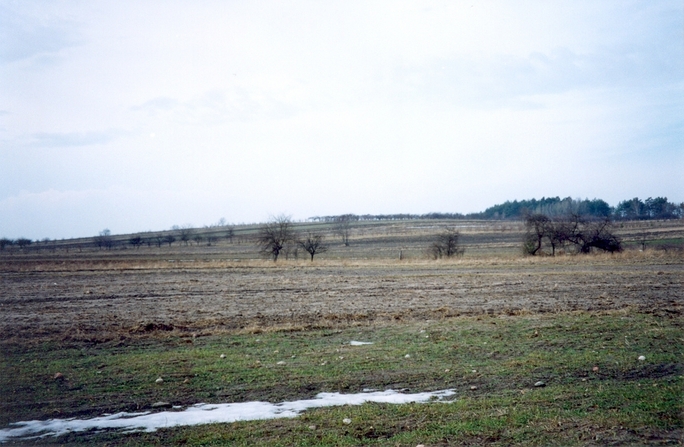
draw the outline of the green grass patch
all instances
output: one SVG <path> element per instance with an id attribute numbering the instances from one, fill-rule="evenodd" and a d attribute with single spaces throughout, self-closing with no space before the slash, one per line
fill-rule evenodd
<path id="1" fill-rule="evenodd" d="M 557 444 L 580 445 L 595 441 L 634 442 L 650 438 L 666 442 L 681 434 L 684 384 L 682 366 L 684 333 L 677 318 L 622 312 L 605 314 L 567 314 L 506 317 L 459 318 L 376 327 L 193 337 L 168 336 L 135 338 L 101 344 L 56 342 L 34 345 L 3 344 L 0 365 L 0 392 L 7 398 L 2 406 L 0 427 L 19 420 L 95 416 L 106 412 L 150 410 L 153 403 L 160 401 L 186 406 L 201 402 L 218 403 L 263 400 L 273 402 L 310 398 L 320 392 L 360 392 L 365 389 L 402 389 L 415 392 L 450 388 L 457 392 L 451 403 L 396 405 L 367 404 L 362 406 L 317 409 L 294 419 L 217 424 L 161 430 L 154 433 L 99 433 L 75 434 L 57 439 L 68 444 L 151 445 L 336 445 Z M 350 340 L 373 342 L 364 346 L 350 346 Z M 343 418 L 351 418 L 352 424 L 343 424 Z M 545 387 L 533 386 L 543 380 Z M 37 442 L 53 443 L 52 438 Z"/>

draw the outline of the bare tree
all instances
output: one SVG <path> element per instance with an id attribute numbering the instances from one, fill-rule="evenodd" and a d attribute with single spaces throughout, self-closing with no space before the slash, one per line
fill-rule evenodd
<path id="1" fill-rule="evenodd" d="M 542 214 L 531 214 L 526 217 L 525 224 L 526 231 L 524 236 L 523 249 L 526 254 L 535 255 L 541 250 L 550 219 L 546 216 Z"/>
<path id="2" fill-rule="evenodd" d="M 451 227 L 447 227 L 441 233 L 437 235 L 435 242 L 434 241 L 429 250 L 430 253 L 434 259 L 445 257 L 462 256 L 464 253 L 464 249 L 459 245 L 460 233 L 455 229 Z"/>
<path id="3" fill-rule="evenodd" d="M 187 246 L 189 243 L 194 232 L 192 225 L 188 224 L 177 229 L 179 236 L 180 241 L 184 243 Z"/>
<path id="4" fill-rule="evenodd" d="M 32 244 L 33 241 L 31 239 L 20 237 L 22 238 L 18 238 L 15 242 L 21 249 L 25 249 Z"/>
<path id="5" fill-rule="evenodd" d="M 105 248 L 109 250 L 114 246 L 114 242 L 111 236 L 111 232 L 109 229 L 105 229 L 100 232 L 98 236 L 95 237 L 95 242 L 99 249 Z"/>
<path id="6" fill-rule="evenodd" d="M 230 243 L 232 243 L 235 235 L 234 228 L 233 226 L 230 226 L 226 229 L 225 238 L 229 240 Z"/>
<path id="7" fill-rule="evenodd" d="M 161 234 L 158 234 L 152 238 L 157 247 L 161 247 L 162 245 L 165 241 L 165 237 Z"/>
<path id="8" fill-rule="evenodd" d="M 271 256 L 275 262 L 280 254 L 285 250 L 287 244 L 291 243 L 294 239 L 294 232 L 292 226 L 292 222 L 289 216 L 281 215 L 273 218 L 259 229 L 258 242 L 261 248 L 261 252 L 266 255 Z"/>
<path id="9" fill-rule="evenodd" d="M 198 233 L 193 236 L 193 241 L 199 246 L 203 240 L 204 239 L 202 235 Z"/>
<path id="10" fill-rule="evenodd" d="M 587 222 L 578 238 L 581 242 L 580 251 L 583 253 L 588 253 L 593 249 L 598 249 L 612 253 L 622 251 L 622 242 L 620 238 L 612 233 L 612 222 L 607 218 L 605 219 Z"/>
<path id="11" fill-rule="evenodd" d="M 4 250 L 7 247 L 11 247 L 14 243 L 14 241 L 10 239 L 6 238 L 1 238 L 0 241 L 0 251 Z"/>
<path id="12" fill-rule="evenodd" d="M 575 213 L 563 217 L 551 218 L 542 214 L 531 214 L 526 217 L 525 223 L 526 231 L 523 242 L 523 251 L 527 254 L 534 255 L 548 253 L 543 250 L 545 246 L 551 248 L 551 256 L 555 255 L 557 248 L 569 246 L 578 252 L 587 253 L 594 249 L 598 249 L 611 252 L 622 251 L 621 240 L 611 232 L 612 224 L 609 218 L 588 220 Z"/>
<path id="13" fill-rule="evenodd" d="M 134 246 L 137 250 L 142 244 L 143 246 L 144 241 L 141 236 L 137 235 L 138 236 L 131 237 L 129 240 L 129 244 Z"/>
<path id="14" fill-rule="evenodd" d="M 14 241 L 5 237 L 4 236 L 1 240 L 0 238 L 0 251 L 6 250 L 5 249 L 5 247 L 9 247 L 11 248 L 13 244 L 14 246 Z"/>
<path id="15" fill-rule="evenodd" d="M 525 224 L 526 232 L 524 238 L 524 253 L 532 255 L 543 253 L 542 248 L 545 246 L 551 246 L 551 255 L 555 256 L 556 250 L 564 247 L 570 243 L 575 245 L 579 244 L 578 238 L 581 234 L 580 227 L 584 221 L 580 215 L 574 213 L 563 217 L 558 217 L 552 218 L 542 214 L 530 214 L 526 217 Z"/>
<path id="16" fill-rule="evenodd" d="M 176 241 L 176 237 L 171 234 L 169 234 L 163 237 L 163 241 L 164 243 L 168 243 L 169 247 Z"/>
<path id="17" fill-rule="evenodd" d="M 584 221 L 580 215 L 574 213 L 564 218 L 549 218 L 546 222 L 544 230 L 545 234 L 544 236 L 551 247 L 551 255 L 555 256 L 556 250 L 564 247 L 569 243 L 576 243 L 577 236 L 581 234 L 580 227 Z"/>
<path id="18" fill-rule="evenodd" d="M 350 245 L 349 241 L 351 233 L 352 222 L 355 220 L 358 220 L 358 217 L 352 214 L 345 214 L 334 218 L 333 228 L 333 232 L 341 237 L 342 241 L 345 246 L 349 246 Z"/>
<path id="19" fill-rule="evenodd" d="M 314 234 L 309 232 L 306 238 L 298 241 L 298 245 L 308 252 L 311 257 L 311 261 L 312 263 L 316 254 L 327 252 L 328 248 L 324 243 L 324 237 L 320 234 Z"/>

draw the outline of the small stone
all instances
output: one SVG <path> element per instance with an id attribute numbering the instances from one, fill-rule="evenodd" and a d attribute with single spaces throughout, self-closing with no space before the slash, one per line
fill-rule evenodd
<path id="1" fill-rule="evenodd" d="M 284 361 L 281 361 L 277 362 L 277 365 L 284 365 L 287 363 Z"/>
<path id="2" fill-rule="evenodd" d="M 316 430 L 317 426 L 315 425 L 309 425 L 308 428 L 310 430 Z"/>
<path id="3" fill-rule="evenodd" d="M 477 373 L 477 370 L 473 369 L 472 372 L 473 373 Z"/>
<path id="4" fill-rule="evenodd" d="M 220 357 L 222 359 L 226 358 L 226 355 L 225 354 L 221 354 Z"/>
<path id="5" fill-rule="evenodd" d="M 156 402 L 151 405 L 152 408 L 169 408 L 173 406 L 169 403 L 167 402 L 163 402 L 159 401 L 161 402 Z"/>
<path id="6" fill-rule="evenodd" d="M 598 366 L 594 366 L 592 369 L 593 372 L 597 372 L 599 371 L 599 367 Z"/>
<path id="7" fill-rule="evenodd" d="M 164 382 L 163 378 L 160 377 L 156 379 L 155 382 L 155 383 L 160 384 Z"/>
<path id="8" fill-rule="evenodd" d="M 645 356 L 642 355 L 638 357 L 639 362 L 640 361 L 644 361 L 646 360 Z"/>
<path id="9" fill-rule="evenodd" d="M 473 385 L 474 386 L 470 386 L 470 390 L 477 390 L 478 388 L 477 386 Z"/>
<path id="10" fill-rule="evenodd" d="M 343 421 L 344 424 L 347 425 L 351 424 L 352 420 L 348 418 L 344 418 Z"/>
<path id="11" fill-rule="evenodd" d="M 185 384 L 190 383 L 190 382 L 189 378 L 187 378 L 182 382 Z"/>
<path id="12" fill-rule="evenodd" d="M 422 444 L 420 444 L 415 447 L 426 447 Z"/>
<path id="13" fill-rule="evenodd" d="M 344 356 L 339 356 L 339 359 L 342 360 L 344 359 Z"/>
<path id="14" fill-rule="evenodd" d="M 56 380 L 63 380 L 64 378 L 63 374 L 60 372 L 58 372 L 54 374 L 53 378 Z"/>
<path id="15" fill-rule="evenodd" d="M 543 381 L 539 381 L 534 384 L 535 387 L 545 387 L 546 385 Z"/>
<path id="16" fill-rule="evenodd" d="M 411 357 L 410 354 L 406 354 L 404 357 L 408 359 L 409 358 Z"/>
<path id="17" fill-rule="evenodd" d="M 451 372 L 450 371 L 450 369 L 445 369 L 445 373 Z"/>

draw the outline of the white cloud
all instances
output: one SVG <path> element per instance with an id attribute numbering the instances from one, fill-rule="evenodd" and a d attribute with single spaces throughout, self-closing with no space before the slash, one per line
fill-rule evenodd
<path id="1" fill-rule="evenodd" d="M 8 4 L 0 5 L 0 64 L 5 64 L 43 56 L 54 55 L 63 49 L 76 45 L 80 43 L 75 24 L 66 22 L 62 19 L 57 19 L 33 12 L 29 15 L 16 10 L 21 8 L 12 8 Z"/>
<path id="2" fill-rule="evenodd" d="M 111 142 L 123 132 L 115 130 L 108 130 L 106 131 L 58 133 L 36 133 L 31 136 L 32 141 L 28 144 L 32 146 L 54 147 L 73 146 L 86 146 L 103 144 Z"/>

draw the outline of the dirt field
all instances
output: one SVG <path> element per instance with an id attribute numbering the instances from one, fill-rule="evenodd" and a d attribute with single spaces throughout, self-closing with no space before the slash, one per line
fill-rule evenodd
<path id="1" fill-rule="evenodd" d="M 353 229 L 351 247 L 344 247 L 335 235 L 317 223 L 311 228 L 325 233 L 329 250 L 312 263 L 305 259 L 281 259 L 276 263 L 260 259 L 253 237 L 255 226 L 235 227 L 235 237 L 208 245 L 180 244 L 132 249 L 124 235 L 112 251 L 64 240 L 54 248 L 36 246 L 25 252 L 6 250 L 0 254 L 0 335 L 5 342 L 57 339 L 111 340 L 118 337 L 156 331 L 204 332 L 288 328 L 326 327 L 434 318 L 464 314 L 505 314 L 633 308 L 641 310 L 680 314 L 684 300 L 684 252 L 680 249 L 684 236 L 684 225 L 678 221 L 620 223 L 616 229 L 628 250 L 616 255 L 521 257 L 522 226 L 518 223 L 457 222 L 466 256 L 453 260 L 428 261 L 425 251 L 437 233 L 454 221 L 409 221 L 401 222 L 363 222 Z M 648 250 L 638 251 L 643 239 L 648 239 Z M 310 231 L 309 224 L 301 224 L 299 231 Z"/>
<path id="2" fill-rule="evenodd" d="M 484 421 L 494 405 L 505 411 L 518 407 L 518 401 L 502 404 L 501 399 L 523 396 L 537 379 L 554 380 L 547 406 L 555 411 L 586 412 L 570 436 L 584 439 L 581 431 L 588 423 L 604 435 L 617 426 L 633 427 L 627 439 L 646 439 L 640 428 L 646 424 L 661 440 L 680 437 L 681 365 L 678 347 L 684 301 L 684 227 L 669 224 L 651 230 L 649 248 L 639 252 L 639 227 L 625 229 L 622 235 L 631 245 L 623 253 L 526 257 L 520 254 L 521 233 L 509 228 L 463 228 L 464 257 L 429 261 L 424 252 L 440 226 L 385 225 L 358 229 L 351 248 L 331 240 L 330 250 L 315 259 L 262 260 L 247 238 L 208 245 L 180 245 L 134 249 L 123 245 L 109 251 L 90 247 L 49 250 L 43 248 L 0 253 L 0 364 L 3 374 L 0 389 L 9 397 L 0 407 L 0 427 L 18 421 L 59 417 L 91 417 L 122 411 L 154 410 L 159 401 L 187 407 L 199 402 L 283 401 L 311 397 L 320 391 L 359 392 L 367 388 L 432 390 L 458 388 L 463 399 L 487 399 L 472 421 Z M 368 340 L 383 332 L 386 344 L 377 343 L 373 359 L 347 347 L 350 339 Z M 405 422 L 395 426 L 383 411 L 373 425 L 389 427 L 387 436 L 407 431 Z M 149 443 L 141 437 L 140 444 L 172 445 L 176 431 Z M 125 444 L 130 440 L 113 433 L 106 441 Z M 98 444 L 89 434 L 75 440 L 84 445 Z M 538 320 L 547 320 L 542 339 L 537 339 Z M 587 395 L 588 379 L 596 380 L 596 395 Z M 414 336 L 423 326 L 431 331 L 429 339 Z M 529 401 L 529 413 L 538 414 L 539 400 Z M 569 400 L 577 406 L 562 410 L 556 403 Z M 472 376 L 476 368 L 489 371 L 487 376 Z M 515 429 L 529 437 L 528 423 Z M 409 361 L 404 350 L 407 343 L 414 349 Z M 447 416 L 448 421 L 461 421 L 462 413 Z M 274 438 L 285 436 L 274 422 Z M 490 419 L 478 433 L 490 433 Z M 649 363 L 634 363 L 645 352 Z M 549 415 L 544 424 L 560 427 Z M 503 318 L 450 317 L 492 315 Z M 597 407 L 603 419 L 593 420 Z M 408 417 L 423 420 L 422 412 Z M 164 375 L 164 387 L 155 381 Z M 517 427 L 513 418 L 506 426 Z"/>
<path id="3" fill-rule="evenodd" d="M 548 258 L 516 258 L 465 259 L 454 261 L 331 261 L 239 262 L 129 262 L 97 261 L 68 263 L 42 260 L 0 263 L 0 335 L 5 343 L 45 339 L 107 340 L 153 331 L 181 331 L 191 333 L 206 333 L 214 331 L 257 330 L 270 327 L 291 328 L 327 327 L 421 319 L 434 319 L 463 314 L 519 314 L 541 312 L 601 310 L 632 307 L 641 311 L 680 314 L 684 300 L 684 258 L 679 254 L 655 252 L 631 252 L 613 256 L 601 255 Z"/>

